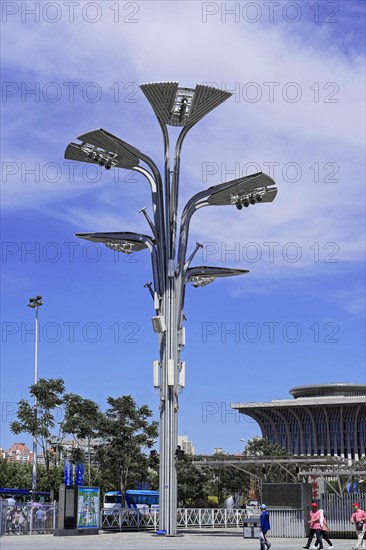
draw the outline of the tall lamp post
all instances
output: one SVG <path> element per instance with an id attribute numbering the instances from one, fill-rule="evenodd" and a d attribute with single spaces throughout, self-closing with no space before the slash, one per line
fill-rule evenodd
<path id="1" fill-rule="evenodd" d="M 38 311 L 39 307 L 43 305 L 42 296 L 37 296 L 34 298 L 30 298 L 27 306 L 35 310 L 35 342 L 34 365 L 34 384 L 37 384 L 38 380 L 38 353 L 39 331 Z M 36 501 L 37 485 L 37 439 L 35 434 L 33 437 L 33 447 L 32 470 L 32 501 Z M 37 422 L 37 398 L 38 397 L 34 396 L 34 412 L 35 426 Z"/>
<path id="2" fill-rule="evenodd" d="M 78 136 L 81 143 L 70 143 L 65 150 L 65 159 L 99 164 L 108 170 L 112 167 L 130 169 L 140 173 L 147 179 L 151 189 L 153 215 L 151 219 L 145 208 L 140 211 L 144 216 L 153 236 L 129 232 L 89 233 L 78 233 L 77 237 L 104 244 L 109 248 L 127 254 L 149 248 L 152 260 L 153 284 L 147 284 L 154 302 L 153 330 L 158 334 L 160 354 L 159 360 L 154 362 L 153 378 L 155 387 L 160 388 L 160 415 L 159 528 L 169 536 L 176 536 L 177 493 L 176 455 L 178 428 L 178 392 L 185 387 L 185 362 L 181 360 L 181 353 L 185 344 L 184 311 L 185 288 L 189 281 L 196 288 L 209 284 L 217 278 L 245 274 L 248 270 L 230 269 L 205 266 L 190 267 L 191 262 L 202 244 L 198 243 L 192 253 L 187 257 L 188 234 L 191 217 L 199 209 L 205 206 L 232 205 L 239 210 L 252 204 L 269 202 L 273 201 L 277 193 L 273 180 L 267 175 L 260 173 L 216 185 L 193 196 L 183 209 L 178 233 L 177 228 L 179 190 L 180 158 L 183 141 L 190 129 L 208 113 L 230 97 L 231 93 L 205 85 L 197 85 L 195 89 L 179 87 L 177 82 L 159 82 L 140 85 L 141 89 L 152 106 L 163 133 L 165 159 L 164 164 L 164 181 L 154 161 L 142 152 L 106 131 L 99 129 Z M 171 164 L 168 125 L 182 128 L 176 141 L 174 159 Z M 140 162 L 144 162 L 147 167 L 141 166 Z"/>

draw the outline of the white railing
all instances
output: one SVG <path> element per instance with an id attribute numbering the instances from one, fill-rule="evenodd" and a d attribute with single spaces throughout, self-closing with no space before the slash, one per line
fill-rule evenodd
<path id="1" fill-rule="evenodd" d="M 231 527 L 242 528 L 249 518 L 246 510 L 240 509 L 220 509 L 180 508 L 177 512 L 177 524 L 178 528 L 226 528 Z M 116 511 L 112 514 L 101 514 L 101 529 L 125 530 L 130 529 L 152 529 L 157 530 L 159 527 L 159 514 L 156 510 L 145 512 L 121 509 Z M 302 510 L 271 510 L 271 537 L 305 537 L 304 522 L 304 516 Z"/>
<path id="2" fill-rule="evenodd" d="M 156 510 L 148 511 L 144 511 L 132 509 L 118 509 L 120 510 L 104 511 L 102 509 L 100 524 L 102 529 L 124 530 L 129 529 L 135 530 L 152 528 L 157 530 L 159 521 L 159 514 Z"/>
<path id="3" fill-rule="evenodd" d="M 14 506 L 8 506 L 7 501 L 0 500 L 0 535 L 11 534 L 25 534 L 52 533 L 56 526 L 58 509 L 56 503 L 49 505 L 43 505 L 43 509 L 46 513 L 45 523 L 41 524 L 36 518 L 37 508 L 28 504 L 22 504 L 18 503 Z M 243 528 L 250 515 L 249 511 L 241 509 L 221 509 L 179 508 L 177 512 L 177 525 L 179 529 L 196 528 Z M 325 495 L 320 502 L 320 506 L 325 510 L 332 537 L 354 537 L 354 527 L 350 522 L 350 517 L 353 511 L 352 503 L 357 499 L 362 509 L 366 509 L 366 495 L 346 496 L 341 498 L 336 495 Z M 159 530 L 159 514 L 157 510 L 148 511 L 128 509 L 122 509 L 109 513 L 102 510 L 100 518 L 100 529 L 121 531 L 126 530 L 143 530 L 148 529 Z M 305 527 L 308 513 L 301 510 L 288 510 L 270 509 L 271 537 L 294 538 L 301 538 L 305 536 Z"/>
<path id="4" fill-rule="evenodd" d="M 210 527 L 214 528 L 221 527 L 240 527 L 243 525 L 243 521 L 247 516 L 245 510 L 239 509 L 198 509 L 182 508 L 177 510 L 177 523 L 178 527 L 186 527 L 184 528 L 192 527 Z"/>

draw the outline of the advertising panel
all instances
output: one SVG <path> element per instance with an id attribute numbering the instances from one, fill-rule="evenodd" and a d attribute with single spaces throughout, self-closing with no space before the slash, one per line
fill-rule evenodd
<path id="1" fill-rule="evenodd" d="M 77 521 L 77 529 L 99 528 L 99 516 L 100 494 L 100 489 L 91 487 L 78 487 Z"/>

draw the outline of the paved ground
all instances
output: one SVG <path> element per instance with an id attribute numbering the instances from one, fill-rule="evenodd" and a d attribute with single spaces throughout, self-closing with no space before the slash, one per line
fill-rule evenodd
<path id="1" fill-rule="evenodd" d="M 222 530 L 203 530 L 181 531 L 181 536 L 172 538 L 159 536 L 149 532 L 102 533 L 94 536 L 54 537 L 50 535 L 12 535 L 0 537 L 0 550 L 57 550 L 61 549 L 72 550 L 153 550 L 158 549 L 167 550 L 174 549 L 191 550 L 233 550 L 237 549 L 248 550 L 259 550 L 259 542 L 254 539 L 242 539 L 242 529 L 233 528 Z M 305 544 L 305 539 L 272 539 L 272 550 L 300 550 Z M 350 550 L 355 543 L 356 540 L 333 540 L 335 550 Z M 327 549 L 326 542 L 323 549 Z"/>

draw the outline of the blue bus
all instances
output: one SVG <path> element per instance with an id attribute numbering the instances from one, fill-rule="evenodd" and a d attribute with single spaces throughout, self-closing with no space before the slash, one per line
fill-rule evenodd
<path id="1" fill-rule="evenodd" d="M 28 489 L 12 488 L 0 488 L 0 498 L 5 499 L 13 498 L 17 502 L 24 502 L 24 503 L 32 501 L 32 491 Z M 42 491 L 37 491 L 36 495 L 37 501 L 41 502 L 42 504 L 46 504 L 50 503 L 50 492 Z"/>
<path id="2" fill-rule="evenodd" d="M 126 490 L 126 504 L 128 508 L 140 508 L 158 509 L 159 501 L 159 491 L 149 490 Z"/>
<path id="3" fill-rule="evenodd" d="M 125 494 L 125 502 L 122 502 L 122 495 L 121 491 L 109 491 L 105 493 L 103 504 L 104 511 L 106 515 L 112 514 L 119 511 L 120 509 L 125 508 L 145 510 L 147 509 L 152 510 L 159 508 L 159 492 L 151 490 L 127 490 Z"/>

